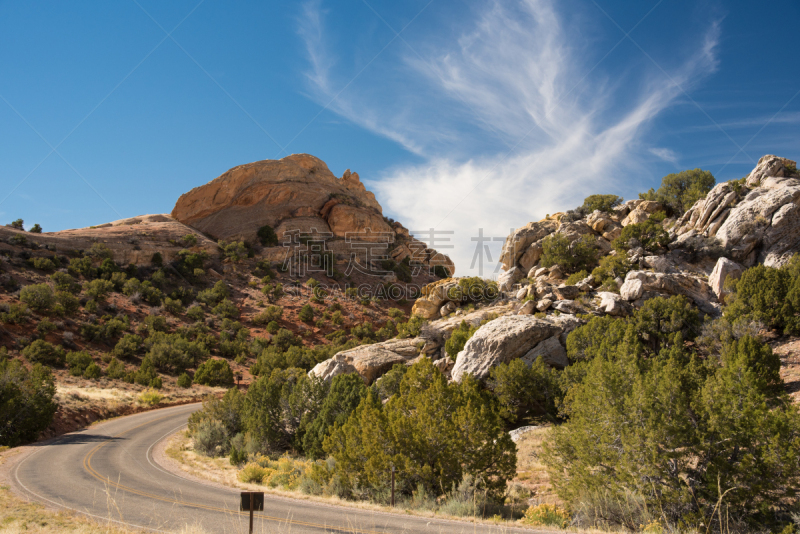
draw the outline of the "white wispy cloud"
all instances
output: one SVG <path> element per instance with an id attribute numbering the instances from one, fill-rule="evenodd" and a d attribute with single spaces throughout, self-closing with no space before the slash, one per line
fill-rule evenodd
<path id="1" fill-rule="evenodd" d="M 674 164 L 678 164 L 678 157 L 677 153 L 673 150 L 668 148 L 662 147 L 654 147 L 649 149 L 649 152 L 654 155 L 660 159 Z"/>
<path id="2" fill-rule="evenodd" d="M 668 148 L 648 148 L 639 141 L 643 128 L 676 99 L 689 84 L 716 67 L 715 49 L 720 28 L 714 23 L 682 65 L 665 73 L 659 69 L 641 72 L 635 83 L 610 83 L 596 63 L 601 56 L 576 49 L 552 0 L 521 0 L 515 3 L 490 2 L 451 44 L 424 43 L 407 53 L 389 66 L 395 76 L 384 76 L 385 82 L 353 84 L 340 94 L 333 91 L 333 72 L 317 68 L 313 58 L 324 54 L 301 32 L 309 52 L 311 89 L 321 103 L 336 96 L 329 108 L 367 129 L 394 140 L 425 159 L 424 163 L 390 169 L 369 184 L 386 210 L 414 231 L 430 228 L 454 231 L 451 250 L 441 250 L 452 256 L 459 274 L 474 273 L 478 266 L 470 268 L 477 242 L 471 240 L 481 227 L 485 236 L 503 237 L 512 229 L 556 211 L 576 207 L 588 193 L 618 193 L 626 187 L 621 178 L 642 168 L 648 152 L 668 161 L 678 160 Z M 494 273 L 495 265 L 484 259 L 484 275 Z M 501 242 L 492 243 L 492 259 L 496 262 Z M 319 35 L 326 33 L 321 17 Z"/>

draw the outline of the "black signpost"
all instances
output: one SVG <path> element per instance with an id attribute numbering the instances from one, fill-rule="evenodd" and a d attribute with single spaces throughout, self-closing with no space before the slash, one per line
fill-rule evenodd
<path id="1" fill-rule="evenodd" d="M 241 498 L 240 511 L 249 511 L 249 533 L 253 534 L 253 519 L 254 511 L 264 511 L 264 492 L 241 492 Z"/>

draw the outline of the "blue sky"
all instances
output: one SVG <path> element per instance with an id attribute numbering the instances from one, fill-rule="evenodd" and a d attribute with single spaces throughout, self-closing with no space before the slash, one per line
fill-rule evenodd
<path id="1" fill-rule="evenodd" d="M 389 214 L 413 229 L 451 230 L 450 252 L 461 275 L 470 271 L 477 233 L 503 238 L 510 228 L 577 205 L 590 193 L 616 193 L 627 199 L 659 183 L 664 174 L 696 166 L 711 171 L 719 181 L 745 176 L 767 152 L 795 159 L 800 155 L 800 76 L 796 22 L 800 14 L 798 2 L 564 1 L 461 2 L 449 0 L 256 2 L 122 0 L 117 2 L 0 2 L 0 222 L 21 218 L 52 231 L 86 226 L 145 213 L 169 212 L 179 195 L 238 164 L 303 152 L 321 157 L 338 176 L 348 167 L 359 173 Z M 492 275 L 494 264 L 484 257 L 484 275 Z M 490 244 L 495 261 L 500 241 Z"/>

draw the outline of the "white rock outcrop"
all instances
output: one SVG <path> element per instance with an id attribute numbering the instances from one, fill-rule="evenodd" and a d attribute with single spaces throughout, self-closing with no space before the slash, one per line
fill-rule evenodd
<path id="1" fill-rule="evenodd" d="M 512 315 L 498 318 L 480 327 L 465 345 L 463 350 L 458 354 L 452 373 L 452 378 L 457 381 L 461 380 L 465 374 L 470 374 L 480 380 L 485 379 L 494 366 L 520 358 L 539 343 L 561 333 L 561 329 L 550 322 L 530 315 Z"/>
<path id="2" fill-rule="evenodd" d="M 744 269 L 741 265 L 722 256 L 717 262 L 709 278 L 709 284 L 712 290 L 720 300 L 726 294 L 724 287 L 728 278 L 738 279 L 741 275 Z"/>
<path id="3" fill-rule="evenodd" d="M 672 249 L 696 237 L 715 238 L 724 249 L 727 257 L 745 266 L 751 266 L 760 263 L 774 267 L 783 266 L 800 247 L 800 178 L 794 161 L 770 155 L 761 158 L 757 166 L 750 174 L 745 185 L 724 182 L 716 185 L 704 198 L 697 201 L 676 223 L 671 232 L 676 239 Z"/>
<path id="4" fill-rule="evenodd" d="M 606 314 L 614 316 L 626 316 L 630 314 L 632 310 L 631 306 L 622 295 L 611 292 L 600 292 L 596 294 L 600 300 L 599 305 L 600 309 Z M 637 280 L 636 282 L 642 283 Z"/>
<path id="5" fill-rule="evenodd" d="M 626 276 L 625 282 L 620 290 L 621 295 L 629 300 L 638 284 L 635 284 L 635 280 L 641 281 L 643 291 L 651 291 L 669 296 L 674 295 L 683 295 L 690 299 L 703 312 L 716 315 L 721 311 L 716 298 L 708 284 L 702 279 L 694 275 L 683 273 L 668 274 L 645 271 L 631 271 Z M 623 288 L 627 290 L 623 295 Z"/>
<path id="6" fill-rule="evenodd" d="M 380 343 L 360 346 L 337 353 L 330 359 L 320 363 L 311 370 L 308 374 L 328 380 L 339 374 L 356 372 L 364 379 L 365 383 L 370 384 L 397 363 L 405 363 L 419 356 L 421 351 L 418 347 L 421 340 L 415 338 L 401 340 L 395 339 Z"/>
<path id="7" fill-rule="evenodd" d="M 641 297 L 644 289 L 642 281 L 634 278 L 625 281 L 620 288 L 620 296 L 627 301 L 633 301 Z"/>

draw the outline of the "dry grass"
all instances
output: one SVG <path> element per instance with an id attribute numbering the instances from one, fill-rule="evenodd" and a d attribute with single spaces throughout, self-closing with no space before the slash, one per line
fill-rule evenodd
<path id="1" fill-rule="evenodd" d="M 529 502 L 533 505 L 543 503 L 563 505 L 555 494 L 550 484 L 546 468 L 540 461 L 540 455 L 543 444 L 551 427 L 544 426 L 532 430 L 522 435 L 521 439 L 517 443 L 517 474 L 512 482 L 519 484 L 530 491 L 533 495 Z"/>
<path id="2" fill-rule="evenodd" d="M 800 403 L 800 339 L 793 337 L 771 343 L 773 350 L 781 359 L 781 367 L 780 371 L 781 377 L 784 381 L 786 390 L 795 403 Z"/>
<path id="3" fill-rule="evenodd" d="M 164 407 L 192 402 L 199 402 L 208 395 L 222 395 L 226 390 L 222 388 L 217 388 L 195 385 L 187 389 L 175 387 L 165 387 L 157 391 L 162 397 L 157 405 L 144 404 L 140 398 L 142 392 L 148 389 L 141 386 L 112 381 L 101 381 L 93 386 L 83 383 L 65 383 L 58 380 L 56 398 L 59 408 L 50 427 L 41 434 L 40 439 L 45 439 L 87 427 L 96 422 L 160 407 Z"/>
<path id="4" fill-rule="evenodd" d="M 8 486 L 0 486 L 0 534 L 23 534 L 56 533 L 79 534 L 131 534 L 144 532 L 142 530 L 128 528 L 112 522 L 103 523 L 69 511 L 53 511 L 38 503 L 25 501 L 14 495 Z M 260 534 L 288 534 L 292 532 L 291 525 L 275 524 L 257 524 L 254 531 Z M 208 530 L 196 525 L 186 525 L 170 532 L 174 534 L 208 534 Z M 239 521 L 233 521 L 224 529 L 228 532 L 236 533 L 243 532 Z"/>
<path id="5" fill-rule="evenodd" d="M 129 534 L 135 531 L 113 525 L 103 525 L 80 515 L 62 511 L 52 511 L 37 503 L 28 502 L 18 498 L 13 494 L 8 486 L 0 486 L 0 533 L 9 534 L 25 533 L 29 534 L 58 532 L 63 533 L 86 534 Z"/>
<path id="6" fill-rule="evenodd" d="M 125 384 L 126 388 L 121 387 L 117 382 L 114 387 L 106 388 L 91 386 L 76 386 L 58 383 L 57 388 L 56 399 L 61 406 L 73 409 L 80 409 L 86 407 L 102 407 L 110 411 L 114 411 L 124 406 L 135 404 L 139 394 L 148 388 Z M 211 388 L 203 386 L 195 385 L 191 388 L 186 389 L 180 388 L 164 388 L 160 392 L 163 396 L 163 402 L 168 403 L 197 398 L 203 395 L 224 392 L 223 388 Z"/>
<path id="7" fill-rule="evenodd" d="M 319 502 L 365 510 L 388 512 L 401 512 L 416 516 L 456 520 L 482 524 L 520 528 L 533 528 L 514 521 L 497 518 L 479 518 L 451 516 L 423 509 L 393 508 L 369 502 L 345 500 L 335 496 L 323 496 L 309 495 L 299 491 L 241 482 L 238 478 L 238 469 L 230 464 L 227 457 L 211 458 L 193 451 L 190 437 L 187 432 L 178 432 L 167 441 L 164 454 L 175 462 L 173 466 L 196 478 L 247 491 L 260 491 L 273 495 L 295 499 Z M 525 467 L 525 473 L 535 473 L 535 479 L 538 483 L 535 487 L 537 491 L 531 501 L 536 503 L 545 502 L 560 503 L 547 483 L 547 476 L 543 466 L 536 461 L 532 453 L 538 452 L 548 429 L 542 428 L 528 434 L 518 444 L 518 464 Z M 527 488 L 531 488 L 531 480 L 522 481 L 518 478 L 510 481 L 509 486 L 515 483 L 523 485 Z M 534 527 L 540 529 L 549 530 L 549 527 Z"/>

